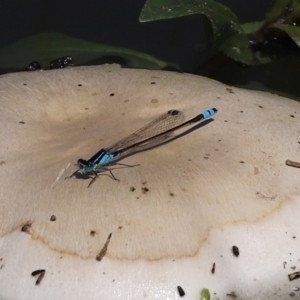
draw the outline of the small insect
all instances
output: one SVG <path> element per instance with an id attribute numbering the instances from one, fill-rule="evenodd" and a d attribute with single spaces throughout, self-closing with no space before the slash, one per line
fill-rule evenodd
<path id="1" fill-rule="evenodd" d="M 66 56 L 68 57 L 63 57 L 59 59 L 51 61 L 50 64 L 50 69 L 57 69 L 64 68 L 68 66 L 74 66 L 74 62 L 72 57 L 70 56 Z"/>
<path id="2" fill-rule="evenodd" d="M 108 171 L 112 179 L 119 181 L 113 174 L 111 170 L 106 166 L 115 165 L 120 165 L 126 167 L 133 167 L 138 165 L 128 165 L 116 163 L 116 160 L 122 159 L 128 152 L 148 149 L 156 146 L 168 140 L 173 136 L 174 132 L 180 129 L 194 124 L 200 121 L 208 118 L 217 113 L 216 107 L 203 112 L 195 117 L 183 123 L 184 119 L 184 115 L 183 112 L 176 110 L 170 110 L 152 121 L 148 124 L 127 137 L 117 142 L 110 147 L 101 149 L 88 160 L 78 159 L 77 164 L 79 168 L 70 176 L 65 178 L 70 178 L 74 176 L 78 173 L 82 174 L 87 173 L 92 173 L 94 176 L 88 186 L 88 187 L 95 181 L 98 176 L 98 173 Z"/>
<path id="3" fill-rule="evenodd" d="M 41 68 L 41 67 L 40 63 L 35 61 L 35 62 L 30 63 L 25 69 L 25 71 L 31 71 L 40 70 Z"/>

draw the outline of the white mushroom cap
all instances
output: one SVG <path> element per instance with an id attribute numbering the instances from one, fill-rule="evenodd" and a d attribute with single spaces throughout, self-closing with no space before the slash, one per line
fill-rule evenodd
<path id="1" fill-rule="evenodd" d="M 300 103 L 266 93 L 231 88 L 211 80 L 192 75 L 155 71 L 121 69 L 115 65 L 93 67 L 81 67 L 59 70 L 5 75 L 0 78 L 1 99 L 0 160 L 0 225 L 0 298 L 9 299 L 144 299 L 180 299 L 176 286 L 181 286 L 189 299 L 197 299 L 203 287 L 221 299 L 233 291 L 241 299 L 279 299 L 293 292 L 292 287 L 298 284 L 288 280 L 287 274 L 300 270 L 298 251 L 300 245 L 299 226 L 299 170 L 285 165 L 286 159 L 299 160 L 300 136 Z M 182 136 L 159 147 L 127 157 L 121 163 L 140 166 L 113 170 L 120 183 L 102 174 L 88 189 L 89 180 L 78 178 L 64 179 L 77 169 L 72 165 L 80 158 L 89 159 L 92 155 L 138 129 L 166 111 L 176 109 L 183 111 L 188 119 L 211 107 L 216 107 L 218 112 L 213 121 L 184 132 Z M 45 277 L 37 287 L 31 272 L 38 269 L 46 269 Z M 240 255 L 236 258 L 231 251 L 233 245 L 239 246 Z M 95 259 L 105 247 L 107 251 L 102 251 L 100 263 Z M 210 272 L 215 262 L 215 273 Z"/>

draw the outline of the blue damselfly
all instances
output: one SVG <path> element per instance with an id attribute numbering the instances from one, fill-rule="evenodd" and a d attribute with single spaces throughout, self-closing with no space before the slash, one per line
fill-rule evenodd
<path id="1" fill-rule="evenodd" d="M 88 160 L 78 159 L 77 164 L 78 168 L 70 177 L 74 176 L 77 173 L 83 174 L 86 173 L 92 173 L 94 176 L 88 186 L 88 187 L 95 181 L 98 176 L 98 173 L 106 171 L 110 172 L 110 176 L 115 180 L 119 180 L 112 173 L 111 169 L 107 168 L 109 166 L 118 164 L 127 167 L 132 167 L 137 165 L 126 165 L 115 162 L 123 158 L 127 154 L 133 150 L 137 152 L 142 149 L 146 149 L 160 144 L 166 141 L 172 137 L 174 132 L 184 127 L 189 126 L 200 121 L 208 118 L 217 113 L 216 107 L 203 112 L 195 117 L 185 122 L 183 122 L 185 118 L 183 112 L 176 110 L 170 110 L 157 118 L 145 126 L 130 135 L 107 148 L 104 148 L 99 151 Z"/>

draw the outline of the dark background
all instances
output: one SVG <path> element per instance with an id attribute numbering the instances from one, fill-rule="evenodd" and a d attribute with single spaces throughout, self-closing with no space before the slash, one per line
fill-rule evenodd
<path id="1" fill-rule="evenodd" d="M 202 16 L 190 16 L 177 19 L 144 23 L 139 23 L 139 16 L 145 1 L 90 0 L 86 1 L 70 0 L 46 0 L 20 1 L 2 0 L 0 6 L 0 48 L 24 38 L 36 34 L 46 32 L 59 32 L 80 39 L 133 49 L 150 54 L 160 59 L 177 63 L 183 67 L 187 65 L 205 49 L 207 43 L 204 29 Z M 254 0 L 248 1 L 228 0 L 219 2 L 229 7 L 238 17 L 241 22 L 249 22 L 263 19 L 271 0 Z"/>
<path id="2" fill-rule="evenodd" d="M 183 71 L 209 77 L 228 84 L 253 89 L 265 90 L 297 99 L 300 95 L 300 86 L 298 82 L 300 71 L 297 67 L 300 63 L 300 57 L 298 53 L 292 53 L 290 57 L 281 59 L 277 62 L 262 66 L 244 66 L 233 61 L 222 63 L 211 62 L 212 55 L 205 26 L 208 22 L 205 17 L 198 15 L 166 20 L 143 23 L 139 23 L 139 16 L 144 5 L 145 1 L 90 0 L 86 1 L 70 0 L 46 0 L 20 1 L 2 0 L 0 4 L 0 48 L 33 35 L 46 32 L 56 32 L 65 34 L 71 37 L 94 42 L 131 49 L 146 53 L 165 61 L 178 64 Z M 227 6 L 237 15 L 240 23 L 259 21 L 264 19 L 266 13 L 272 2 L 271 0 L 253 0 L 249 1 L 233 0 L 217 1 Z"/>

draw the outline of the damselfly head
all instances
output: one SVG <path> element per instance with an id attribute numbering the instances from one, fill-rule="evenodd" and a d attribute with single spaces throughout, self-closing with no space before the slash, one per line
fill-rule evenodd
<path id="1" fill-rule="evenodd" d="M 84 173 L 93 171 L 94 165 L 91 163 L 83 159 L 78 159 L 77 164 L 77 165 L 79 168 L 79 170 L 77 170 L 81 173 Z"/>

